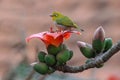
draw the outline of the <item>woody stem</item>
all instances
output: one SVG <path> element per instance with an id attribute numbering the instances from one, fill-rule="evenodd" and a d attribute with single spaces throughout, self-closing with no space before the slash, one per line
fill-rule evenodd
<path id="1" fill-rule="evenodd" d="M 97 67 L 97 66 L 102 64 L 106 62 L 115 54 L 120 50 L 120 40 L 119 42 L 112 46 L 112 48 L 110 48 L 107 52 L 103 53 L 101 53 L 101 55 L 94 57 L 96 58 L 91 59 L 89 63 L 84 64 L 80 66 L 71 66 L 67 65 L 59 66 L 54 67 L 56 70 L 61 71 L 65 73 L 76 73 L 81 72 L 88 69 Z"/>

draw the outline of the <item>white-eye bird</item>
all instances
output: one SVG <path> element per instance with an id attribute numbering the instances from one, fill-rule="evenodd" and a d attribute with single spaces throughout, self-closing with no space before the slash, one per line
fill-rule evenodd
<path id="1" fill-rule="evenodd" d="M 68 17 L 64 15 L 59 12 L 54 12 L 50 15 L 52 18 L 52 19 L 55 23 L 57 28 L 61 30 L 71 30 L 71 28 L 75 28 L 82 30 L 80 31 L 85 31 L 82 29 L 80 29 L 80 27 L 76 24 Z"/>

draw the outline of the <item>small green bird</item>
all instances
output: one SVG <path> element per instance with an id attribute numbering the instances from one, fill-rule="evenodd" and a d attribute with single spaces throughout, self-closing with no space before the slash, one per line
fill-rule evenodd
<path id="1" fill-rule="evenodd" d="M 79 29 L 79 26 L 74 23 L 70 18 L 64 15 L 59 12 L 53 12 L 52 15 L 49 15 L 53 18 L 52 19 L 55 23 L 57 28 L 61 30 L 71 30 L 71 28 L 78 28 Z M 84 31 L 85 30 L 81 29 L 79 30 Z"/>

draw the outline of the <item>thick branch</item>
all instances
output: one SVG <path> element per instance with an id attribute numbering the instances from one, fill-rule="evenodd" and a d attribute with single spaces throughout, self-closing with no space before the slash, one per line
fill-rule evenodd
<path id="1" fill-rule="evenodd" d="M 93 59 L 90 59 L 92 60 L 88 63 L 80 66 L 67 66 L 69 65 L 59 66 L 55 67 L 55 69 L 63 72 L 75 73 L 84 71 L 85 70 L 92 68 L 97 67 L 97 66 L 102 64 L 109 60 L 110 58 L 120 50 L 120 41 L 116 44 L 110 49 L 106 52 L 104 53 L 99 53 L 102 54 L 98 56 Z"/>

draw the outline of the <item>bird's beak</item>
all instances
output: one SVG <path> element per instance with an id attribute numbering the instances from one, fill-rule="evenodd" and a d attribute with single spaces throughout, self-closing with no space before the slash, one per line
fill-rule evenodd
<path id="1" fill-rule="evenodd" d="M 51 14 L 48 16 L 53 17 L 53 15 Z"/>

